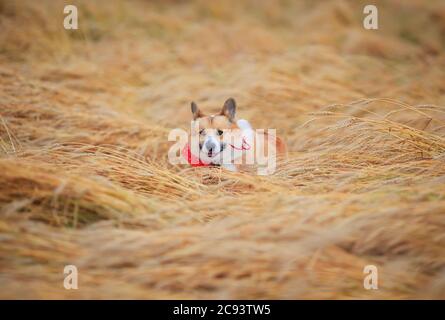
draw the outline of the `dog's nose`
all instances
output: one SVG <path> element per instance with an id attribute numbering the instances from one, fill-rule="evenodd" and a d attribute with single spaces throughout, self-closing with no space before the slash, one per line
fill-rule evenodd
<path id="1" fill-rule="evenodd" d="M 208 151 L 214 151 L 212 150 L 216 149 L 216 145 L 215 143 L 211 141 L 207 141 L 205 144 L 206 147 Z"/>

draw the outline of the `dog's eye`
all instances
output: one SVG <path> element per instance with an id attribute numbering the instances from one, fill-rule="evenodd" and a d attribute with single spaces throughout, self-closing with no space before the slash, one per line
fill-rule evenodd
<path id="1" fill-rule="evenodd" d="M 203 129 L 202 128 L 199 132 L 200 135 L 204 135 L 205 134 L 205 130 Z"/>
<path id="2" fill-rule="evenodd" d="M 223 133 L 223 131 L 218 129 L 217 132 L 218 135 L 222 135 Z"/>

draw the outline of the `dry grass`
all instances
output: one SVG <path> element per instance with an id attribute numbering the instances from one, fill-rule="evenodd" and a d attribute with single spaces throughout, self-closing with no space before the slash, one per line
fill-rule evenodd
<path id="1" fill-rule="evenodd" d="M 65 31 L 62 27 L 64 1 L 0 1 L 0 229 L 0 298 L 337 298 L 445 298 L 445 7 L 442 1 L 377 1 L 380 11 L 380 31 L 365 31 L 361 26 L 363 4 L 356 1 L 323 2 L 303 1 L 194 1 L 73 1 L 80 9 L 79 31 Z M 233 173 L 214 168 L 191 168 L 167 163 L 168 131 L 176 127 L 186 127 L 190 118 L 189 101 L 195 100 L 208 110 L 217 110 L 229 95 L 238 99 L 240 116 L 251 120 L 256 127 L 276 128 L 289 144 L 290 154 L 274 175 L 261 177 L 245 173 Z M 63 289 L 63 266 L 74 263 L 79 269 L 79 291 Z M 363 290 L 363 268 L 372 263 L 379 269 L 379 290 Z"/>

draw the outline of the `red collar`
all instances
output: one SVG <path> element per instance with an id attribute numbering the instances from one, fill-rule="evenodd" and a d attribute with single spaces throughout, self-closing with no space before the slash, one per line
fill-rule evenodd
<path id="1" fill-rule="evenodd" d="M 250 150 L 251 146 L 247 143 L 244 137 L 243 136 L 242 144 L 241 148 L 239 148 L 231 144 L 229 144 L 233 149 L 240 150 Z"/>
<path id="2" fill-rule="evenodd" d="M 182 151 L 182 154 L 189 164 L 194 167 L 210 166 L 212 164 L 203 162 L 200 158 L 192 154 L 190 149 L 190 145 L 187 143 L 184 147 Z M 243 137 L 241 149 L 231 144 L 228 145 L 237 150 L 250 150 L 251 146 L 247 143 L 244 137 Z"/>
<path id="3" fill-rule="evenodd" d="M 194 167 L 208 166 L 211 165 L 203 162 L 202 162 L 200 158 L 192 154 L 190 149 L 190 145 L 187 143 L 184 147 L 182 151 L 182 154 L 189 164 Z"/>

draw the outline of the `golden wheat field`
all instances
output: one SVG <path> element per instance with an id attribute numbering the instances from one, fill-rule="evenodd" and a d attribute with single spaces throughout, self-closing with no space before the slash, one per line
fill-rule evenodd
<path id="1" fill-rule="evenodd" d="M 64 1 L 0 0 L 0 298 L 9 299 L 106 299 L 445 299 L 445 1 L 378 1 L 379 30 L 363 29 L 363 1 L 141 1 Z M 238 100 L 238 117 L 248 119 L 257 128 L 275 128 L 290 150 L 272 175 L 260 176 L 247 172 L 232 172 L 216 167 L 171 166 L 167 158 L 169 130 L 190 127 L 192 99 L 206 111 L 217 112 L 229 96 Z M 64 5 L 75 4 L 79 11 L 79 30 L 63 29 Z M 63 285 L 65 265 L 76 265 L 79 275 L 78 290 L 66 290 Z M 373 265 L 378 268 L 378 290 L 364 290 L 364 266 Z"/>

